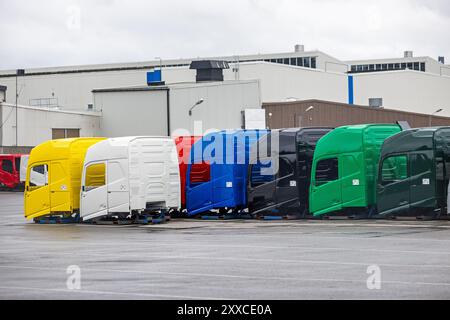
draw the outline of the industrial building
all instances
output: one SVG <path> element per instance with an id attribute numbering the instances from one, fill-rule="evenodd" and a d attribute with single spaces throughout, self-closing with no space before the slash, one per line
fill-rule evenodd
<path id="1" fill-rule="evenodd" d="M 32 147 L 50 139 L 65 138 L 84 136 L 97 136 L 100 132 L 100 124 L 101 114 L 97 112 L 88 112 L 63 110 L 17 105 L 0 102 L 0 153 L 23 152 L 29 152 Z"/>
<path id="2" fill-rule="evenodd" d="M 442 56 L 436 60 L 430 57 L 416 57 L 408 50 L 403 57 L 386 59 L 343 61 L 319 50 L 305 51 L 303 46 L 297 44 L 294 51 L 285 53 L 170 60 L 155 60 L 146 62 L 25 69 L 0 71 L 0 101 L 4 99 L 1 124 L 0 146 L 32 146 L 44 138 L 71 135 L 78 131 L 81 136 L 94 134 L 109 137 L 125 135 L 166 135 L 180 129 L 193 130 L 195 121 L 202 121 L 203 129 L 253 128 L 280 126 L 298 126 L 298 118 L 292 109 L 278 107 L 272 111 L 273 117 L 260 113 L 276 105 L 280 106 L 287 102 L 318 100 L 334 104 L 337 112 L 333 126 L 338 123 L 349 124 L 361 120 L 385 119 L 383 115 L 398 111 L 398 115 L 408 118 L 407 113 L 415 114 L 413 124 L 427 125 L 428 116 L 437 112 L 439 116 L 450 117 L 450 69 Z M 35 127 L 28 127 L 24 119 L 37 109 L 61 120 L 46 124 L 43 134 L 36 134 Z M 8 110 L 17 103 L 20 107 L 16 122 L 15 111 L 8 117 Z M 328 125 L 326 118 L 320 118 L 321 122 L 312 121 L 303 125 Z M 285 119 L 278 121 L 276 115 L 282 108 Z M 348 119 L 342 116 L 348 109 Z M 74 123 L 74 118 L 81 119 L 79 123 Z M 34 136 L 28 140 L 23 140 L 30 135 Z"/>
<path id="3" fill-rule="evenodd" d="M 266 112 L 266 121 L 268 128 L 273 129 L 296 127 L 309 127 L 314 126 L 337 127 L 346 125 L 370 123 L 394 123 L 397 121 L 407 121 L 412 128 L 432 126 L 450 126 L 450 117 L 446 117 L 435 115 L 431 115 L 381 108 L 376 108 L 365 106 L 312 99 L 310 100 L 271 103 L 264 103 L 263 108 Z"/>
<path id="4" fill-rule="evenodd" d="M 220 129 L 251 128 L 256 125 L 246 125 L 243 113 L 247 110 L 253 109 L 259 111 L 261 123 L 255 126 L 265 128 L 265 116 L 261 106 L 259 82 L 255 80 L 247 81 L 234 81 L 195 83 L 183 83 L 159 86 L 147 86 L 101 89 L 93 90 L 93 97 L 96 110 L 100 110 L 102 114 L 101 125 L 101 135 L 109 137 L 114 137 L 130 135 L 177 135 L 177 129 L 188 130 L 183 132 L 178 131 L 178 135 L 188 135 L 193 134 L 195 129 L 200 131 L 196 135 L 201 135 L 205 130 Z M 202 128 L 195 128 L 196 122 L 201 123 Z"/>

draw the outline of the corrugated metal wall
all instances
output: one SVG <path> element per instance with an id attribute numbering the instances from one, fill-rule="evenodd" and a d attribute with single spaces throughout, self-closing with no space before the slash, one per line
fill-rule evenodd
<path id="1" fill-rule="evenodd" d="M 317 100 L 305 100 L 303 101 L 273 103 L 263 103 L 263 107 L 266 111 L 266 123 L 270 129 L 306 126 L 326 126 L 335 127 L 353 124 L 378 123 L 393 123 L 397 121 L 407 121 L 413 127 L 424 127 L 429 126 L 430 116 L 426 114 L 421 114 L 410 112 L 399 111 L 390 109 L 376 108 Z M 450 118 L 437 116 L 432 116 L 432 126 L 450 126 Z M 309 111 L 305 112 L 311 106 L 315 107 Z M 436 109 L 440 108 L 437 105 Z"/>

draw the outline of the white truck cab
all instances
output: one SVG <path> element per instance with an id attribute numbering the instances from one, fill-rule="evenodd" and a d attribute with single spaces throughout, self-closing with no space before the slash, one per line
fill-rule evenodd
<path id="1" fill-rule="evenodd" d="M 170 137 L 150 137 L 139 136 L 132 137 L 109 138 L 90 147 L 87 152 L 84 161 L 81 185 L 81 194 L 80 215 L 84 221 L 109 216 L 124 218 L 138 215 L 142 213 L 155 213 L 163 210 L 178 209 L 180 205 L 180 179 L 177 153 L 175 143 Z"/>

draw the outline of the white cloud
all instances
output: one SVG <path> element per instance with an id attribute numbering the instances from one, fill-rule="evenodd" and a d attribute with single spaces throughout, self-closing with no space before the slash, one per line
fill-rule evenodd
<path id="1" fill-rule="evenodd" d="M 422 0 L 373 1 L 305 0 L 272 0 L 188 0 L 149 1 L 141 0 L 100 0 L 48 0 L 34 1 L 18 0 L 12 1 L 0 0 L 0 38 L 2 42 L 0 53 L 0 69 L 10 68 L 150 60 L 157 56 L 169 58 L 240 54 L 263 52 L 283 52 L 293 50 L 294 43 L 304 43 L 307 49 L 318 49 L 342 59 L 400 56 L 404 50 L 414 50 L 416 55 L 446 55 L 450 60 L 450 44 L 448 32 L 450 28 L 450 3 L 445 0 L 426 1 Z"/>

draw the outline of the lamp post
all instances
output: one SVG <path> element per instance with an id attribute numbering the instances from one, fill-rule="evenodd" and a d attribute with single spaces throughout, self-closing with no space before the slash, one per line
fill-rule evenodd
<path id="1" fill-rule="evenodd" d="M 433 115 L 434 115 L 444 110 L 441 108 L 437 109 L 436 111 L 429 115 L 429 127 L 433 126 L 432 125 L 432 119 Z"/>
<path id="2" fill-rule="evenodd" d="M 302 127 L 302 123 L 303 115 L 314 109 L 314 106 L 312 106 L 308 107 L 304 112 L 302 112 L 298 118 L 299 118 L 299 127 Z"/>
<path id="3" fill-rule="evenodd" d="M 18 77 L 20 76 L 24 76 L 25 74 L 25 70 L 23 69 L 17 69 L 16 72 L 15 95 L 15 139 L 15 145 L 18 146 L 18 98 L 19 94 L 18 87 Z"/>
<path id="4" fill-rule="evenodd" d="M 203 103 L 204 101 L 204 99 L 202 98 L 196 102 L 189 110 L 188 112 L 190 117 L 191 115 L 192 117 L 192 110 L 197 106 Z"/>

